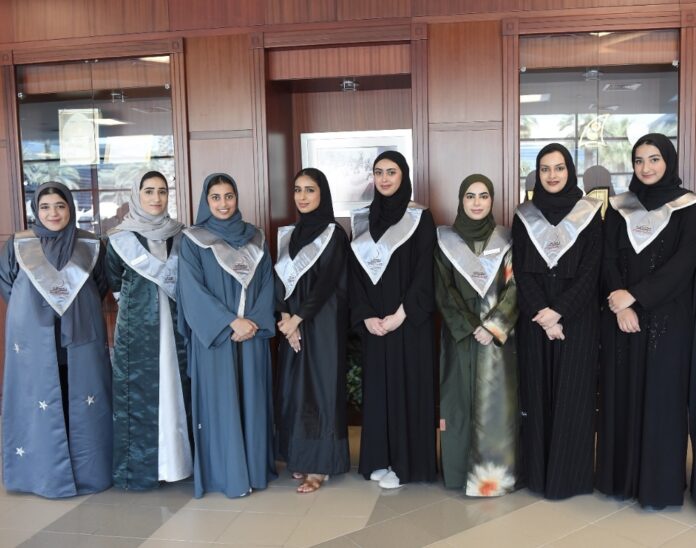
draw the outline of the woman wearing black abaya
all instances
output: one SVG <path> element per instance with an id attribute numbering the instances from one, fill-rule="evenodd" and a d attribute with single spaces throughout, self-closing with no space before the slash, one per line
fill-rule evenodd
<path id="1" fill-rule="evenodd" d="M 628 192 L 611 198 L 606 220 L 605 249 L 603 264 L 603 295 L 608 297 L 608 308 L 603 312 L 597 468 L 597 487 L 604 493 L 622 498 L 636 498 L 642 506 L 660 507 L 683 504 L 687 439 L 687 403 L 693 319 L 691 297 L 696 260 L 693 248 L 696 234 L 696 195 L 682 188 L 678 173 L 677 154 L 670 140 L 660 134 L 648 134 L 637 141 L 632 152 L 634 174 Z"/>
<path id="2" fill-rule="evenodd" d="M 593 491 L 594 425 L 599 327 L 598 280 L 601 255 L 601 232 L 600 201 L 584 197 L 578 187 L 573 160 L 566 148 L 553 142 L 539 152 L 536 162 L 536 180 L 533 199 L 518 206 L 513 223 L 513 269 L 517 280 L 519 316 L 517 335 L 520 392 L 523 471 L 528 487 L 550 499 L 559 499 Z"/>
<path id="3" fill-rule="evenodd" d="M 316 491 L 328 475 L 344 473 L 350 469 L 346 415 L 346 341 L 348 328 L 347 279 L 348 240 L 343 228 L 335 222 L 329 184 L 324 174 L 319 169 L 307 168 L 300 171 L 294 179 L 294 198 L 300 217 L 295 225 L 279 228 L 275 286 L 276 310 L 282 316 L 277 328 L 286 338 L 281 340 L 279 350 L 279 374 L 276 423 L 279 452 L 296 478 L 304 480 L 296 491 L 303 493 Z"/>
<path id="4" fill-rule="evenodd" d="M 371 206 L 352 212 L 351 297 L 351 322 L 361 331 L 363 378 L 363 420 L 359 472 L 386 488 L 396 488 L 407 482 L 435 480 L 435 473 L 434 336 L 432 318 L 434 308 L 433 253 L 436 242 L 434 223 L 430 211 L 410 201 L 412 191 L 408 165 L 400 152 L 388 151 L 378 155 L 373 166 L 375 195 Z"/>

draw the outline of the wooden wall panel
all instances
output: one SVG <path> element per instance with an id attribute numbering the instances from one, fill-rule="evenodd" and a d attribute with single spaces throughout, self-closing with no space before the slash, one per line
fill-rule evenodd
<path id="1" fill-rule="evenodd" d="M 265 20 L 267 24 L 279 24 L 300 23 L 321 22 L 336 21 L 336 0 L 265 0 L 266 11 L 265 14 Z"/>
<path id="2" fill-rule="evenodd" d="M 71 63 L 58 66 L 52 65 L 28 65 L 17 68 L 17 86 L 18 90 L 27 94 L 59 93 L 70 91 L 88 91 L 92 89 L 91 80 L 91 65 L 83 63 Z"/>
<path id="3" fill-rule="evenodd" d="M 473 22 L 431 25 L 429 29 L 428 48 L 428 79 L 429 119 L 430 123 L 462 122 L 488 120 L 502 120 L 502 52 L 500 22 L 496 21 Z"/>
<path id="4" fill-rule="evenodd" d="M 252 129 L 252 101 L 250 75 L 250 59 L 249 38 L 246 34 L 211 37 L 193 38 L 186 40 L 185 54 L 188 103 L 189 132 L 202 131 Z"/>
<path id="5" fill-rule="evenodd" d="M 149 62 L 136 59 L 125 59 L 121 60 L 103 61 L 92 64 L 92 80 L 94 89 L 108 89 L 119 88 L 124 89 L 136 87 L 158 87 L 171 83 L 170 63 Z"/>
<path id="6" fill-rule="evenodd" d="M 414 186 L 414 196 L 417 201 L 425 205 L 429 204 L 430 187 L 429 166 L 429 142 L 428 135 L 429 129 L 428 106 L 428 51 L 427 24 L 415 24 L 414 29 L 414 39 L 411 43 L 412 74 L 411 78 L 412 86 L 412 116 L 413 156 L 414 168 L 412 178 Z"/>
<path id="7" fill-rule="evenodd" d="M 0 4 L 0 43 L 9 43 L 14 41 L 13 16 L 13 7 L 12 2 L 2 1 Z"/>
<path id="8" fill-rule="evenodd" d="M 411 17 L 411 0 L 336 0 L 337 4 L 336 11 L 338 20 L 374 19 L 375 18 L 386 18 Z"/>
<path id="9" fill-rule="evenodd" d="M 679 0 L 580 0 L 525 0 L 525 9 L 530 11 L 543 10 L 570 9 L 605 8 L 635 6 L 677 4 Z"/>
<path id="10" fill-rule="evenodd" d="M 680 108 L 679 115 L 679 135 L 678 146 L 680 165 L 680 176 L 684 182 L 684 186 L 692 190 L 696 190 L 696 161 L 694 157 L 696 146 L 696 27 L 682 28 L 681 40 L 680 82 L 679 97 Z"/>
<path id="11" fill-rule="evenodd" d="M 92 23 L 93 4 L 92 0 L 9 0 L 12 1 L 14 37 L 17 42 L 79 37 L 92 35 Z"/>
<path id="12" fill-rule="evenodd" d="M 488 13 L 518 11 L 524 9 L 529 0 L 413 0 L 413 16 L 437 16 L 476 13 Z M 557 0 L 556 4 L 562 3 Z"/>
<path id="13" fill-rule="evenodd" d="M 486 175 L 493 181 L 496 198 L 494 202 L 494 214 L 498 222 L 503 223 L 503 202 L 497 198 L 503 195 L 502 168 L 502 130 L 497 129 L 481 130 L 442 131 L 431 129 L 429 137 L 429 147 L 430 189 L 429 206 L 433 213 L 437 224 L 452 224 L 456 215 L 458 191 L 461 181 L 467 176 L 473 173 L 480 173 Z"/>
<path id="14" fill-rule="evenodd" d="M 269 51 L 269 80 L 282 80 L 372 75 L 409 74 L 411 70 L 410 51 L 410 44 L 390 44 L 386 45 L 282 50 Z"/>
<path id="15" fill-rule="evenodd" d="M 192 0 L 168 0 L 169 12 L 169 18 L 171 30 L 181 30 L 232 27 L 240 27 L 260 25 L 264 23 L 264 2 L 260 0 L 209 0 L 192 2 Z"/>
<path id="16" fill-rule="evenodd" d="M 148 32 L 165 31 L 169 30 L 168 4 L 166 0 L 94 0 L 94 15 L 93 34 L 98 36 L 112 34 L 127 34 Z"/>

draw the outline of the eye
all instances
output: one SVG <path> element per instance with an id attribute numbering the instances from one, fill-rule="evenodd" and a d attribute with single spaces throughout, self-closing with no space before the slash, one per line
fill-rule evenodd
<path id="1" fill-rule="evenodd" d="M 563 171 L 567 168 L 564 166 L 558 166 L 558 171 Z"/>
<path id="2" fill-rule="evenodd" d="M 315 189 L 310 187 L 306 189 L 307 193 L 314 193 L 315 191 Z"/>
<path id="3" fill-rule="evenodd" d="M 373 171 L 374 176 L 378 176 L 382 175 L 382 171 L 381 169 L 377 169 Z"/>

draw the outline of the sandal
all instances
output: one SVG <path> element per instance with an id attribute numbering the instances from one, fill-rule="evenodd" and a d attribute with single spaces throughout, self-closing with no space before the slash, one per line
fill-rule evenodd
<path id="1" fill-rule="evenodd" d="M 306 474 L 301 473 L 297 472 L 293 472 L 292 474 L 292 478 L 296 480 L 304 480 L 306 476 Z"/>
<path id="2" fill-rule="evenodd" d="M 303 494 L 307 493 L 311 493 L 319 489 L 325 481 L 327 481 L 329 477 L 328 475 L 314 474 L 308 474 L 301 485 L 297 487 L 297 492 Z"/>

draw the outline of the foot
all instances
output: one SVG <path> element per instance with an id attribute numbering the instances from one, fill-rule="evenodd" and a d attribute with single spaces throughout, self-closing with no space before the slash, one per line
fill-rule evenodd
<path id="1" fill-rule="evenodd" d="M 302 480 L 305 478 L 306 474 L 301 473 L 297 472 L 293 472 L 292 474 L 292 478 L 296 480 Z"/>
<path id="2" fill-rule="evenodd" d="M 297 487 L 297 493 L 310 493 L 315 491 L 319 489 L 322 485 L 326 478 L 326 476 L 319 474 L 308 474 L 301 485 Z"/>
<path id="3" fill-rule="evenodd" d="M 384 468 L 386 469 L 378 469 L 373 471 L 370 476 L 370 480 L 375 481 L 379 481 L 383 479 L 389 472 L 391 470 Z"/>
<path id="4" fill-rule="evenodd" d="M 379 482 L 379 487 L 386 489 L 394 489 L 398 488 L 402 486 L 398 477 L 393 471 L 389 471 Z"/>

